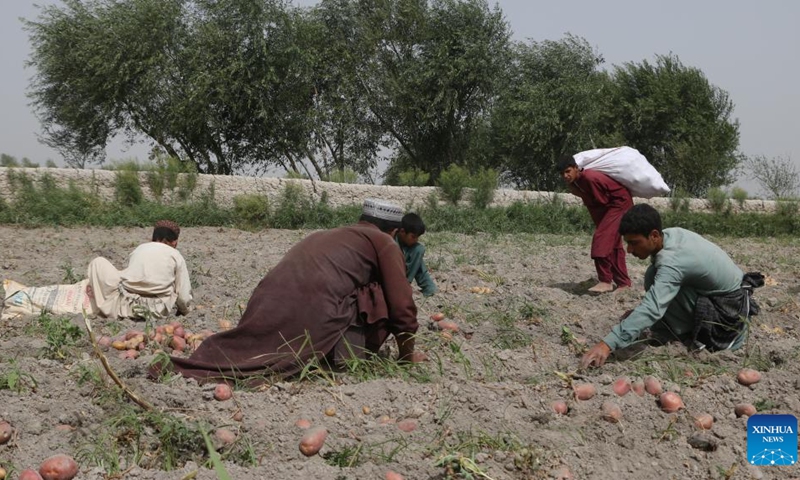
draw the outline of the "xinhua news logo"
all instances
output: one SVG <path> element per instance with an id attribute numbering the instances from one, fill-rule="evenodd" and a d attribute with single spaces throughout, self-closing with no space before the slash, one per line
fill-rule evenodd
<path id="1" fill-rule="evenodd" d="M 767 414 L 758 414 L 749 417 L 747 425 L 747 449 L 748 461 L 751 465 L 760 466 L 787 466 L 796 464 L 798 455 L 798 420 L 794 415 L 780 414 L 775 415 Z"/>

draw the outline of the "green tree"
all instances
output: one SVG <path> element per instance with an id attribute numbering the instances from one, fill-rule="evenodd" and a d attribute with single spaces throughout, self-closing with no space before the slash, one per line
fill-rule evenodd
<path id="1" fill-rule="evenodd" d="M 488 129 L 491 136 L 491 146 L 497 167 L 505 171 L 508 179 L 517 186 L 530 189 L 553 190 L 561 187 L 561 181 L 555 169 L 555 163 L 561 155 L 570 154 L 593 147 L 592 135 L 595 131 L 607 82 L 605 77 L 598 69 L 604 59 L 583 38 L 569 35 L 560 40 L 515 44 L 513 60 L 504 87 L 495 104 Z"/>
<path id="2" fill-rule="evenodd" d="M 505 68 L 508 51 L 510 32 L 499 8 L 490 9 L 485 0 L 394 0 L 365 0 L 360 3 L 361 17 L 369 42 L 375 49 L 360 81 L 372 111 L 392 140 L 391 147 L 396 147 L 392 163 L 397 165 L 399 171 L 418 168 L 430 173 L 433 183 L 443 169 L 453 163 L 465 163 L 471 136 L 494 96 L 498 72 Z"/>
<path id="3" fill-rule="evenodd" d="M 704 195 L 709 188 L 726 185 L 733 181 L 733 176 L 743 157 L 738 153 L 739 139 L 739 122 L 731 117 L 734 105 L 725 91 L 711 84 L 700 69 L 683 65 L 676 55 L 658 55 L 655 62 L 629 63 L 614 68 L 608 100 L 605 108 L 606 116 L 601 125 L 606 127 L 604 139 L 613 139 L 608 144 L 624 143 L 639 150 L 662 175 L 667 183 L 674 187 L 680 187 L 697 197 Z"/>

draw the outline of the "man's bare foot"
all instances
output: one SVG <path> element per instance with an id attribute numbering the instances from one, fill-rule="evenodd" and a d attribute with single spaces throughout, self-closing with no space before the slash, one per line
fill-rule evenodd
<path id="1" fill-rule="evenodd" d="M 617 286 L 615 292 L 623 292 L 628 291 L 631 287 L 628 285 L 620 285 L 622 286 Z"/>
<path id="2" fill-rule="evenodd" d="M 614 288 L 612 284 L 607 282 L 600 282 L 587 290 L 591 293 L 599 294 L 613 292 Z"/>

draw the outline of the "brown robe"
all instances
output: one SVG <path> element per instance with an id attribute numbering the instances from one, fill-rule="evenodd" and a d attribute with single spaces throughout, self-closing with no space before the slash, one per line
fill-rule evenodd
<path id="1" fill-rule="evenodd" d="M 272 372 L 284 377 L 299 373 L 309 362 L 351 351 L 361 358 L 366 350 L 376 352 L 389 335 L 403 332 L 416 333 L 418 326 L 411 287 L 406 278 L 404 258 L 399 248 L 392 238 L 370 223 L 360 222 L 354 225 L 311 234 L 289 250 L 282 260 L 263 278 L 253 293 L 237 327 L 208 337 L 188 359 L 171 357 L 173 370 L 187 377 L 212 380 L 269 376 Z M 151 374 L 158 373 L 158 366 Z"/>

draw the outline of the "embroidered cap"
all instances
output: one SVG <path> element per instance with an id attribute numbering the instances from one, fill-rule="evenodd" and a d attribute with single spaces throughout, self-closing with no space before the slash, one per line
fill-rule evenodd
<path id="1" fill-rule="evenodd" d="M 180 229 L 179 225 L 175 222 L 170 220 L 160 220 L 155 223 L 154 228 L 166 228 L 174 232 L 176 236 L 180 236 Z"/>
<path id="2" fill-rule="evenodd" d="M 391 222 L 399 223 L 402 221 L 403 213 L 402 209 L 398 206 L 391 203 L 371 198 L 364 199 L 362 214 L 371 217 Z"/>

